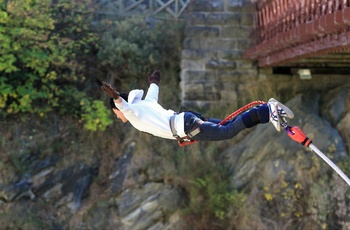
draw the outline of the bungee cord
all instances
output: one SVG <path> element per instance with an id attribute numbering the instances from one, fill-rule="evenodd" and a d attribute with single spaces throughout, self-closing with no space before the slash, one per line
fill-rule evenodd
<path id="1" fill-rule="evenodd" d="M 335 164 L 312 143 L 312 140 L 308 138 L 302 130 L 297 126 L 289 127 L 291 126 L 285 126 L 285 130 L 287 131 L 289 137 L 293 140 L 307 147 L 308 147 L 326 162 L 329 166 L 333 168 L 338 175 L 350 186 L 350 180 L 344 172 Z"/>

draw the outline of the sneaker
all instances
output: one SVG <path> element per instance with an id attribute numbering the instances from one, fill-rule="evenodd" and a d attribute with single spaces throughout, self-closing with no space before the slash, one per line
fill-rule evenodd
<path id="1" fill-rule="evenodd" d="M 275 127 L 278 132 L 281 130 L 281 124 L 286 124 L 286 118 L 292 119 L 293 117 L 294 119 L 294 114 L 289 108 L 273 98 L 271 98 L 268 102 L 267 104 L 269 108 L 269 111 L 270 121 Z"/>

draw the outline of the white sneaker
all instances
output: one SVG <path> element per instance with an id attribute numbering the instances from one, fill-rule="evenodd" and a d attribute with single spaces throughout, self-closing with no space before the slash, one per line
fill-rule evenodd
<path id="1" fill-rule="evenodd" d="M 270 121 L 275 127 L 278 132 L 281 130 L 281 123 L 286 124 L 286 118 L 290 118 L 290 119 L 294 118 L 294 114 L 289 108 L 273 98 L 271 98 L 267 103 L 269 110 Z"/>

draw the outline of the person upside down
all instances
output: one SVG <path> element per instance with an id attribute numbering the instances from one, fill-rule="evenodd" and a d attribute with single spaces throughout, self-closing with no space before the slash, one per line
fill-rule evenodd
<path id="1" fill-rule="evenodd" d="M 271 122 L 279 132 L 281 129 L 280 122 L 282 118 L 293 118 L 294 114 L 290 109 L 272 97 L 267 103 L 253 108 L 222 124 L 220 119 L 212 118 L 205 118 L 199 113 L 188 111 L 178 113 L 172 110 L 168 110 L 164 108 L 158 103 L 159 87 L 161 76 L 160 70 L 156 70 L 152 74 L 148 74 L 148 78 L 150 85 L 144 100 L 142 98 L 145 91 L 138 89 L 133 90 L 128 93 L 119 93 L 116 89 L 106 82 L 102 82 L 101 88 L 110 98 L 110 105 L 112 110 L 117 117 L 125 123 L 129 121 L 134 128 L 161 138 L 178 140 L 179 143 L 189 141 L 217 141 L 231 139 L 244 129 L 253 127 L 259 124 Z"/>

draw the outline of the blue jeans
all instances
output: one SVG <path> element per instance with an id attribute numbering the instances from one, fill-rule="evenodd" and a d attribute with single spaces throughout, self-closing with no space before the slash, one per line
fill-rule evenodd
<path id="1" fill-rule="evenodd" d="M 206 141 L 218 141 L 232 138 L 238 134 L 242 130 L 246 129 L 241 116 L 237 116 L 236 118 L 227 122 L 222 125 L 218 124 L 222 121 L 214 118 L 210 118 L 200 125 L 200 133 L 191 138 L 191 140 Z M 190 131 L 202 120 L 194 114 L 190 112 L 185 112 L 184 117 L 184 129 L 185 133 Z"/>

